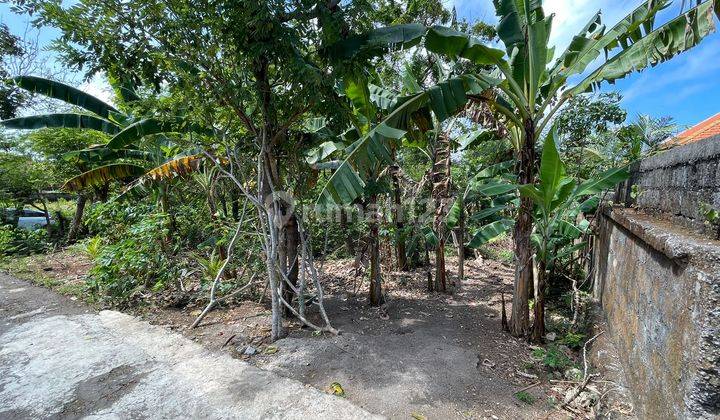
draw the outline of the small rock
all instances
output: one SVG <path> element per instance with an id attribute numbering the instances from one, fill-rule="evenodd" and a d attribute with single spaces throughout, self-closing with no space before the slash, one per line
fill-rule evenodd
<path id="1" fill-rule="evenodd" d="M 548 333 L 547 333 L 545 337 L 548 341 L 555 341 L 557 337 L 556 333 L 552 332 Z"/>
<path id="2" fill-rule="evenodd" d="M 249 347 L 246 347 L 243 353 L 245 355 L 251 356 L 257 354 L 258 352 L 258 351 L 255 347 L 251 346 L 247 346 Z"/>

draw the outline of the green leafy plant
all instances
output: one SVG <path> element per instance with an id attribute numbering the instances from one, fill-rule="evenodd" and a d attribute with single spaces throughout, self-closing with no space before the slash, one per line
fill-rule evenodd
<path id="1" fill-rule="evenodd" d="M 583 345 L 586 335 L 581 333 L 568 332 L 560 341 L 560 343 L 565 345 L 573 349 L 580 349 Z"/>
<path id="2" fill-rule="evenodd" d="M 556 135 L 554 128 L 546 137 L 541 157 L 539 183 L 518 186 L 522 197 L 529 197 L 535 205 L 533 215 L 535 228 L 532 237 L 538 267 L 537 298 L 533 309 L 535 316 L 532 334 L 533 341 L 540 342 L 545 334 L 545 293 L 547 274 L 557 260 L 583 248 L 587 245 L 584 241 L 577 243 L 573 242 L 588 232 L 589 224 L 587 220 L 576 222 L 580 213 L 598 205 L 596 195 L 630 176 L 626 168 L 613 168 L 592 178 L 579 183 L 573 178 L 566 175 L 565 166 L 562 161 L 555 142 Z"/>
<path id="3" fill-rule="evenodd" d="M 716 235 L 716 239 L 720 239 L 720 213 L 717 209 L 705 202 L 701 202 L 699 208 L 701 214 L 705 220 L 704 221 L 705 225 L 713 226 L 717 230 Z"/>
<path id="4" fill-rule="evenodd" d="M 539 361 L 548 369 L 552 371 L 560 371 L 572 364 L 572 362 L 562 350 L 557 345 L 552 345 L 546 348 L 534 348 L 531 354 L 534 359 Z"/>
<path id="5" fill-rule="evenodd" d="M 102 242 L 102 237 L 96 236 L 89 239 L 85 242 L 84 251 L 90 258 L 95 259 L 99 256 L 102 250 L 103 243 Z"/>
<path id="6" fill-rule="evenodd" d="M 48 239 L 47 231 L 43 229 L 29 230 L 14 227 L 7 225 L 0 225 L 0 255 L 9 256 L 22 256 L 45 252 L 49 249 L 51 245 Z"/>
<path id="7" fill-rule="evenodd" d="M 529 393 L 525 391 L 521 391 L 516 393 L 515 392 L 515 397 L 520 401 L 525 403 L 529 405 L 531 405 L 537 400 L 534 396 Z"/>

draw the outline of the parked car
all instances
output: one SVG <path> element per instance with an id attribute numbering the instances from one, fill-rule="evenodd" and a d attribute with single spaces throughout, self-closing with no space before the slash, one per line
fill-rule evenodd
<path id="1" fill-rule="evenodd" d="M 4 216 L 5 221 L 17 227 L 30 230 L 47 226 L 48 218 L 52 223 L 52 217 L 47 218 L 45 212 L 33 209 L 23 209 L 19 211 L 16 209 L 5 209 Z"/>

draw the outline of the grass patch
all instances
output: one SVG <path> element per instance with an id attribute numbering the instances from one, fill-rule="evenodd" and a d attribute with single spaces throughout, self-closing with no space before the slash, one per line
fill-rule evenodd
<path id="1" fill-rule="evenodd" d="M 515 397 L 520 401 L 525 403 L 529 405 L 532 405 L 536 400 L 536 398 L 527 392 L 525 391 L 520 391 L 515 394 Z"/>

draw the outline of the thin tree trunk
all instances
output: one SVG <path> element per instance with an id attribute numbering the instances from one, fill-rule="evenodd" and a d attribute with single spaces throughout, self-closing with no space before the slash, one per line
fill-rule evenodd
<path id="1" fill-rule="evenodd" d="M 464 204 L 460 212 L 458 223 L 457 235 L 458 247 L 458 280 L 456 285 L 456 289 L 460 290 L 464 281 L 465 249 L 464 245 L 465 235 L 465 227 Z"/>
<path id="2" fill-rule="evenodd" d="M 68 236 L 68 242 L 72 243 L 75 241 L 80 229 L 82 223 L 82 219 L 87 200 L 87 196 L 83 193 L 79 193 L 76 206 L 76 210 L 72 221 Z"/>
<path id="3" fill-rule="evenodd" d="M 537 286 L 535 291 L 534 316 L 534 320 L 531 340 L 536 343 L 541 343 L 545 334 L 545 323 L 544 319 L 545 309 L 546 267 L 544 261 L 541 260 L 538 265 L 537 282 Z"/>
<path id="4" fill-rule="evenodd" d="M 391 174 L 393 186 L 393 218 L 395 222 L 396 234 L 396 246 L 395 250 L 397 265 L 397 269 L 400 271 L 408 271 L 408 266 L 407 259 L 404 226 L 404 214 L 401 202 L 401 192 L 398 174 L 397 173 L 399 169 L 395 164 L 391 170 Z"/>
<path id="5" fill-rule="evenodd" d="M 349 231 L 348 226 L 347 212 L 344 207 L 340 207 L 339 212 L 339 223 L 341 231 L 344 236 L 344 239 L 346 250 L 350 256 L 355 254 L 355 248 L 352 236 Z"/>
<path id="6" fill-rule="evenodd" d="M 285 240 L 287 265 L 288 269 L 287 274 L 288 281 L 292 286 L 297 287 L 298 283 L 299 263 L 298 253 L 299 235 L 298 225 L 296 216 L 293 213 L 286 224 Z M 284 300 L 289 303 L 291 303 L 293 298 L 294 292 L 289 286 L 284 289 Z M 291 314 L 289 310 L 285 310 L 285 315 L 287 316 Z"/>
<path id="7" fill-rule="evenodd" d="M 432 175 L 433 187 L 432 196 L 434 201 L 435 207 L 434 221 L 433 225 L 438 241 L 436 249 L 435 274 L 435 291 L 447 292 L 447 281 L 444 255 L 447 232 L 446 221 L 446 217 L 450 204 L 450 162 L 451 144 L 447 136 L 443 134 L 437 137 L 434 153 Z"/>
<path id="8" fill-rule="evenodd" d="M 369 198 L 369 206 L 370 216 L 369 222 L 370 236 L 370 284 L 369 301 L 372 306 L 379 306 L 384 303 L 382 291 L 382 279 L 380 261 L 380 253 L 379 234 L 378 217 L 376 205 L 377 201 L 377 195 L 373 194 Z"/>
<path id="9" fill-rule="evenodd" d="M 516 259 L 516 264 L 512 310 L 510 322 L 510 333 L 518 337 L 526 336 L 529 331 L 529 307 L 528 302 L 530 286 L 533 282 L 532 251 L 531 235 L 533 228 L 533 221 L 532 217 L 533 203 L 531 199 L 526 197 L 521 197 L 519 210 L 514 229 L 514 243 Z M 535 171 L 535 153 L 534 146 L 535 142 L 534 123 L 528 119 L 525 123 L 525 139 L 520 152 L 518 182 L 522 184 L 534 183 Z"/>
<path id="10" fill-rule="evenodd" d="M 49 235 L 51 231 L 50 217 L 45 196 L 41 193 L 39 193 L 39 197 L 43 206 L 44 215 L 46 222 L 46 226 L 45 224 L 46 231 L 47 231 Z"/>

